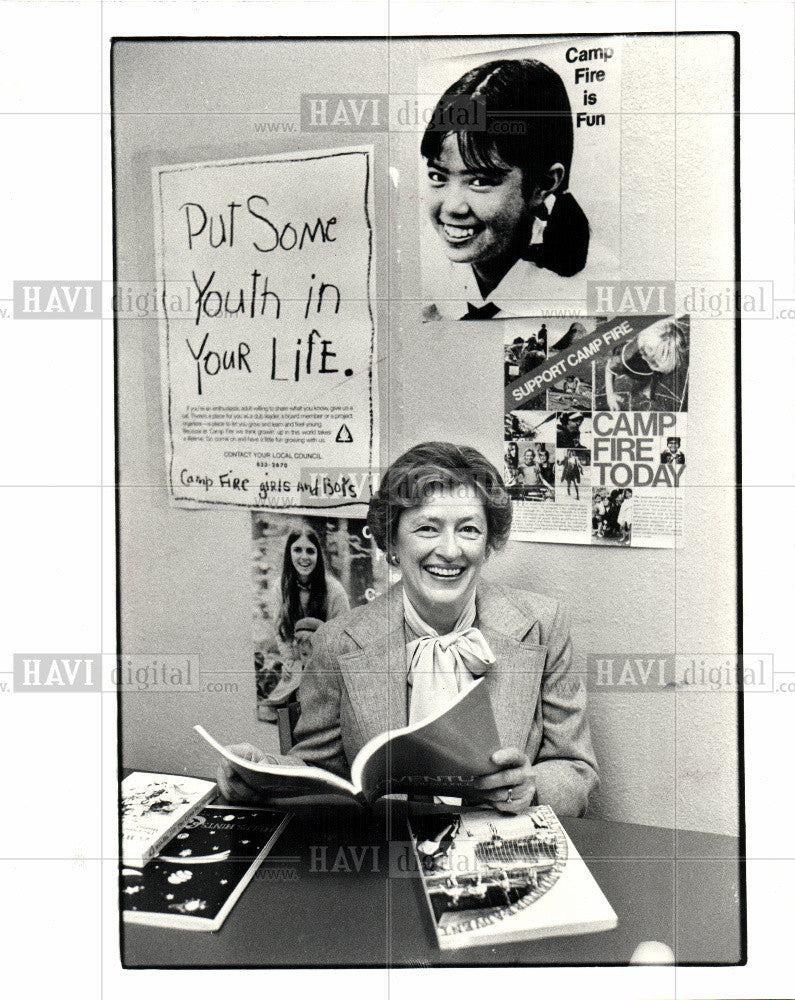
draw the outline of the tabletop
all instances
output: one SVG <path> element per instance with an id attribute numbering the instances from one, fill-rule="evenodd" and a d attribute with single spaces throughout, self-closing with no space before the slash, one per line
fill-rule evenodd
<path id="1" fill-rule="evenodd" d="M 486 965 L 627 965 L 639 942 L 662 941 L 673 950 L 677 964 L 736 964 L 743 961 L 742 872 L 737 838 L 602 820 L 561 818 L 562 823 L 618 916 L 618 927 L 611 931 L 441 952 L 438 948 L 419 877 L 396 877 L 395 858 L 406 843 L 405 803 L 383 806 L 371 816 L 338 802 L 294 805 L 292 820 L 218 932 L 209 933 L 122 924 L 122 963 L 127 967 L 397 967 Z"/>

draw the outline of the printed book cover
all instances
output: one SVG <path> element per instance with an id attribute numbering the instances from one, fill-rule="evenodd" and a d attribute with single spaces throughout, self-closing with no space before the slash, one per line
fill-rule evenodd
<path id="1" fill-rule="evenodd" d="M 618 918 L 549 805 L 539 806 L 522 815 L 510 816 L 489 810 L 416 816 L 409 820 L 415 855 L 440 949 L 451 949 L 613 929 Z"/>
<path id="2" fill-rule="evenodd" d="M 213 781 L 184 776 L 147 772 L 133 772 L 121 782 L 122 856 L 124 864 L 141 867 L 157 854 L 163 845 L 217 793 L 217 786 Z"/>
<path id="3" fill-rule="evenodd" d="M 234 806 L 207 806 L 190 820 L 186 827 L 165 845 L 162 853 L 141 870 L 123 865 L 121 871 L 121 905 L 125 922 L 202 931 L 217 931 L 289 821 L 289 814 L 276 810 Z"/>

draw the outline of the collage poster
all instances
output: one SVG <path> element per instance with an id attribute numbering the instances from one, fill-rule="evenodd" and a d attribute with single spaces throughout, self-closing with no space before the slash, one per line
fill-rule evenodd
<path id="1" fill-rule="evenodd" d="M 514 506 L 512 537 L 520 540 L 597 545 L 667 548 L 681 545 L 682 500 L 678 488 L 686 474 L 686 442 L 689 375 L 689 316 L 645 316 L 567 318 L 513 319 L 502 323 L 505 394 L 504 445 L 504 475 Z"/>

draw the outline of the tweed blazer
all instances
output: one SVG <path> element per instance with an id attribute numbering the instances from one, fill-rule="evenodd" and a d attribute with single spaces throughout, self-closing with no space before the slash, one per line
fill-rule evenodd
<path id="1" fill-rule="evenodd" d="M 590 792 L 599 784 L 586 710 L 585 678 L 572 672 L 572 650 L 567 619 L 557 601 L 539 594 L 509 589 L 480 580 L 476 597 L 476 621 L 496 658 L 485 680 L 502 746 L 522 749 L 533 763 L 539 804 L 550 804 L 559 815 L 583 815 Z M 385 595 L 323 624 L 314 635 L 312 658 L 305 668 L 299 691 L 301 710 L 291 754 L 310 764 L 320 766 L 347 778 L 356 754 L 373 736 L 408 724 L 408 691 L 402 592 L 399 583 Z"/>

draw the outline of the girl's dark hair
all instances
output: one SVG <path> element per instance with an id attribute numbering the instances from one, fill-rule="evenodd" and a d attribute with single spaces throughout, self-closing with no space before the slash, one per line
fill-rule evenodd
<path id="1" fill-rule="evenodd" d="M 559 75 L 544 63 L 531 59 L 509 60 L 490 61 L 467 72 L 442 95 L 426 128 L 421 143 L 421 155 L 428 161 L 439 159 L 444 141 L 453 133 L 456 137 L 460 155 L 468 170 L 502 175 L 515 166 L 523 171 L 525 197 L 529 198 L 537 187 L 542 188 L 552 165 L 559 162 L 565 168 L 565 175 L 548 218 L 542 243 L 528 247 L 525 258 L 564 277 L 574 275 L 585 266 L 590 235 L 587 217 L 571 193 L 567 190 L 573 152 L 573 125 L 571 108 L 566 89 Z"/>
<path id="2" fill-rule="evenodd" d="M 487 547 L 489 552 L 502 548 L 508 538 L 511 522 L 511 502 L 502 478 L 497 470 L 479 451 L 467 446 L 459 446 L 446 442 L 427 442 L 411 448 L 393 462 L 384 474 L 379 489 L 370 501 L 367 521 L 377 545 L 383 551 L 391 555 L 400 518 L 405 511 L 420 507 L 440 489 L 454 491 L 459 487 L 473 488 L 483 505 L 487 523 Z"/>
<path id="3" fill-rule="evenodd" d="M 306 526 L 290 532 L 285 545 L 281 582 L 282 607 L 278 627 L 279 636 L 286 641 L 293 641 L 295 623 L 305 617 L 313 617 L 325 621 L 327 617 L 328 607 L 328 595 L 326 579 L 325 559 L 322 546 L 316 533 Z M 291 549 L 294 543 L 301 537 L 306 537 L 317 550 L 317 560 L 309 579 L 309 596 L 306 609 L 301 605 L 298 573 L 293 563 Z"/>

